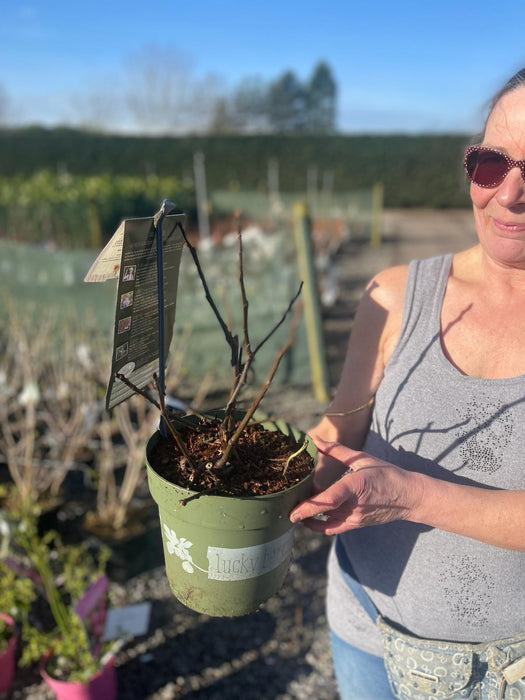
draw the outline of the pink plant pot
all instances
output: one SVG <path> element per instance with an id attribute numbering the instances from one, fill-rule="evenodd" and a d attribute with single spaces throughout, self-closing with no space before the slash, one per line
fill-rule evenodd
<path id="1" fill-rule="evenodd" d="M 68 682 L 55 679 L 48 674 L 45 669 L 45 664 L 50 654 L 49 652 L 42 660 L 40 668 L 40 673 L 45 682 L 55 695 L 57 700 L 115 700 L 117 695 L 116 672 L 114 666 L 114 657 L 111 657 L 105 667 L 98 672 L 86 683 L 75 681 Z"/>
<path id="2" fill-rule="evenodd" d="M 9 615 L 0 612 L 0 618 L 13 628 L 13 634 L 8 643 L 7 648 L 0 653 L 0 694 L 9 690 L 13 681 L 15 670 L 15 660 L 17 641 L 15 632 L 14 621 Z"/>

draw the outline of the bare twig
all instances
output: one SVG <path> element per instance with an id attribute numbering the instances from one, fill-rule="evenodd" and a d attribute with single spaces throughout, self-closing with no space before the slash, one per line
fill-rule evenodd
<path id="1" fill-rule="evenodd" d="M 291 300 L 288 306 L 281 319 L 260 343 L 258 344 L 253 352 L 254 357 L 260 349 L 269 339 L 277 330 L 284 322 L 288 314 L 292 308 L 295 302 L 300 295 L 303 287 L 303 282 L 301 281 L 300 285 L 298 290 L 294 296 Z"/>
<path id="2" fill-rule="evenodd" d="M 164 399 L 164 395 L 160 386 L 158 378 L 154 373 L 153 377 L 158 395 L 161 415 L 165 422 L 169 430 L 179 449 L 191 468 L 194 468 L 192 462 L 179 434 L 174 427 L 166 412 Z"/>
<path id="3" fill-rule="evenodd" d="M 268 375 L 258 394 L 252 402 L 242 419 L 238 424 L 233 434 L 229 439 L 227 445 L 220 458 L 215 465 L 215 469 L 221 469 L 226 463 L 230 455 L 233 448 L 239 439 L 247 425 L 252 418 L 259 405 L 269 388 L 282 359 L 295 340 L 295 333 L 298 322 L 298 316 L 296 315 L 290 331 L 289 336 L 284 346 L 278 352 Z"/>
<path id="4" fill-rule="evenodd" d="M 239 229 L 238 233 L 239 253 L 239 284 L 241 295 L 243 311 L 243 320 L 242 324 L 243 328 L 244 344 L 244 349 L 248 359 L 251 360 L 253 355 L 249 338 L 248 315 L 249 304 L 246 293 L 244 282 L 243 255 L 241 230 Z"/>
<path id="5" fill-rule="evenodd" d="M 188 503 L 201 497 L 207 495 L 215 495 L 218 491 L 218 487 L 213 487 L 204 491 L 198 492 L 191 495 L 183 499 L 179 500 L 179 505 L 184 506 Z"/>
<path id="6" fill-rule="evenodd" d="M 141 389 L 122 374 L 117 372 L 114 376 L 125 384 L 137 394 L 143 397 L 150 403 L 157 408 L 163 417 L 165 417 L 166 422 L 168 422 L 166 411 L 164 401 L 162 404 L 156 401 L 149 393 L 142 389 Z M 185 428 L 194 429 L 194 425 L 180 416 L 173 415 L 169 419 L 181 423 Z M 189 406 L 188 409 L 191 413 L 196 415 L 201 418 L 204 418 L 199 412 Z M 159 387 L 157 390 L 159 395 L 163 395 Z M 155 380 L 155 375 L 154 376 L 154 382 Z"/>
<path id="7" fill-rule="evenodd" d="M 126 376 L 121 373 L 117 372 L 114 376 L 118 379 L 135 392 L 135 393 L 140 395 L 153 405 L 160 411 L 161 407 L 160 403 L 156 401 L 149 393 L 139 387 L 129 380 Z"/>
<path id="8" fill-rule="evenodd" d="M 231 350 L 231 367 L 237 367 L 239 362 L 239 342 L 237 336 L 233 335 L 223 319 L 213 299 L 203 272 L 197 252 L 195 248 L 190 242 L 187 237 L 183 227 L 179 224 L 180 230 L 192 257 L 205 292 L 205 296 L 217 319 L 223 332 L 227 342 Z"/>
<path id="9" fill-rule="evenodd" d="M 213 466 L 214 471 L 224 469 L 239 439 L 269 388 L 283 357 L 294 342 L 296 329 L 299 319 L 299 314 L 295 312 L 288 339 L 283 347 L 278 351 L 265 381 L 241 420 L 236 425 L 233 416 L 233 412 L 241 388 L 245 385 L 248 374 L 257 353 L 284 322 L 294 305 L 302 290 L 302 283 L 279 321 L 253 350 L 251 344 L 248 326 L 248 315 L 249 305 L 245 289 L 242 240 L 241 230 L 238 231 L 239 255 L 238 279 L 241 297 L 242 309 L 243 344 L 239 347 L 239 339 L 227 326 L 212 297 L 196 250 L 187 237 L 183 227 L 179 224 L 180 230 L 194 262 L 208 302 L 218 321 L 231 351 L 230 363 L 234 370 L 233 383 L 225 409 L 222 424 L 225 440 L 225 447 L 222 454 Z M 159 400 L 157 406 L 180 451 L 191 466 L 191 462 L 180 436 L 173 426 L 172 421 L 167 415 L 164 404 L 164 395 L 154 374 Z M 117 374 L 117 377 L 133 388 L 133 383 Z M 148 400 L 152 401 L 151 397 L 139 390 L 138 392 Z"/>
<path id="10" fill-rule="evenodd" d="M 235 377 L 234 383 L 225 411 L 227 416 L 229 416 L 234 407 L 238 396 L 245 383 L 250 369 L 255 359 L 256 354 L 262 347 L 272 336 L 284 322 L 300 294 L 302 290 L 302 281 L 297 292 L 290 302 L 287 308 L 279 321 L 259 344 L 252 350 L 249 336 L 248 323 L 248 310 L 249 306 L 244 284 L 244 278 L 242 248 L 242 238 L 240 229 L 238 233 L 239 247 L 239 283 L 241 294 L 243 309 L 243 324 L 244 348 L 246 355 L 246 360 L 242 366 L 240 374 Z"/>

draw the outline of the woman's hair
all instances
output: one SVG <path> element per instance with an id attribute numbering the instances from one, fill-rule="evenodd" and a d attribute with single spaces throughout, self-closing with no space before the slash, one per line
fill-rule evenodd
<path id="1" fill-rule="evenodd" d="M 503 86 L 490 100 L 488 104 L 487 116 L 485 120 L 485 129 L 489 117 L 498 103 L 505 95 L 522 86 L 525 86 L 525 68 L 523 68 L 515 73 Z"/>

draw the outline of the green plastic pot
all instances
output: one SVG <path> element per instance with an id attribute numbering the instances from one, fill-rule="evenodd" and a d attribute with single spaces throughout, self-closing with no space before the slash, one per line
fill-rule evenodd
<path id="1" fill-rule="evenodd" d="M 151 495 L 158 505 L 167 577 L 172 591 L 177 599 L 190 609 L 213 616 L 241 616 L 254 611 L 265 601 L 277 592 L 284 582 L 290 563 L 295 527 L 289 520 L 288 516 L 293 507 L 312 493 L 313 470 L 306 478 L 286 490 L 265 496 L 242 497 L 203 495 L 181 506 L 181 500 L 192 496 L 195 492 L 178 486 L 166 480 L 157 473 L 150 459 L 154 446 L 161 437 L 157 431 L 149 440 L 146 451 L 147 475 Z M 263 423 L 264 427 L 294 435 L 298 441 L 308 440 L 308 451 L 315 459 L 316 449 L 312 441 L 303 433 L 284 422 Z"/>

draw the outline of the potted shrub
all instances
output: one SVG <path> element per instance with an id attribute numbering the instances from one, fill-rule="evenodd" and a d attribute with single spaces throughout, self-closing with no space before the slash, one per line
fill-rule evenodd
<path id="1" fill-rule="evenodd" d="M 181 232 L 202 282 L 206 299 L 211 306 L 229 347 L 232 370 L 232 385 L 223 409 L 202 415 L 190 410 L 188 415 L 166 410 L 162 379 L 155 375 L 157 401 L 118 372 L 117 378 L 155 404 L 161 413 L 161 428 L 148 441 L 146 452 L 148 481 L 152 496 L 158 505 L 168 581 L 175 596 L 187 606 L 197 611 L 218 616 L 242 615 L 252 611 L 279 589 L 288 570 L 293 540 L 293 528 L 287 516 L 293 507 L 310 494 L 316 448 L 306 435 L 281 421 L 255 420 L 259 405 L 270 385 L 281 361 L 294 339 L 294 322 L 287 341 L 277 353 L 266 379 L 246 410 L 241 408 L 240 397 L 258 351 L 287 318 L 301 290 L 292 299 L 282 317 L 258 344 L 253 348 L 248 328 L 248 306 L 243 271 L 242 236 L 238 234 L 239 256 L 238 277 L 242 315 L 242 341 L 225 323 L 212 297 L 195 248 L 188 239 L 181 224 Z"/>
<path id="2" fill-rule="evenodd" d="M 7 692 L 11 686 L 15 672 L 17 644 L 20 628 L 26 619 L 31 605 L 36 596 L 34 586 L 29 578 L 19 576 L 15 568 L 9 565 L 10 541 L 10 528 L 7 520 L 0 516 L 0 532 L 3 536 L 0 551 L 0 614 L 0 693 Z"/>
<path id="3" fill-rule="evenodd" d="M 110 552 L 106 571 L 111 580 L 122 582 L 139 573 L 158 566 L 164 560 L 156 506 L 147 489 L 146 472 L 144 468 L 144 444 L 155 430 L 158 423 L 158 412 L 156 407 L 146 402 L 139 396 L 131 396 L 129 400 L 118 405 L 109 413 L 101 414 L 100 419 L 95 426 L 91 443 L 97 473 L 95 498 L 92 507 L 84 515 L 81 529 L 83 537 L 89 538 L 90 547 L 107 546 Z M 186 339 L 176 344 L 170 360 L 170 375 L 169 390 L 173 391 L 182 383 L 183 377 L 177 370 L 184 363 Z M 198 388 L 197 399 L 205 393 L 210 376 L 206 376 Z"/>
<path id="4" fill-rule="evenodd" d="M 0 451 L 7 465 L 9 478 L 0 495 L 4 509 L 31 513 L 38 506 L 41 530 L 56 526 L 56 516 L 65 499 L 64 486 L 67 475 L 74 466 L 78 452 L 89 440 L 95 420 L 93 409 L 97 404 L 97 388 L 86 368 L 76 358 L 75 349 L 79 337 L 70 324 L 57 328 L 56 318 L 49 311 L 37 319 L 21 314 L 13 300 L 7 297 L 7 320 L 0 323 L 0 389 L 3 399 L 0 403 Z M 53 348 L 53 359 L 49 359 L 49 348 Z"/>
<path id="5" fill-rule="evenodd" d="M 22 548 L 26 561 L 18 565 L 19 572 L 31 577 L 40 594 L 40 615 L 33 614 L 25 617 L 22 624 L 22 651 L 19 663 L 23 667 L 39 662 L 41 676 L 58 698 L 112 700 L 116 697 L 116 678 L 111 646 L 102 640 L 108 582 L 103 574 L 108 553 L 102 552 L 98 562 L 93 559 L 85 545 L 63 545 L 56 533 L 49 532 L 40 537 L 35 521 L 27 518 L 18 525 L 15 535 L 15 543 Z M 87 610 L 82 608 L 81 602 L 94 586 L 99 589 L 95 603 Z"/>
<path id="6" fill-rule="evenodd" d="M 5 613 L 0 612 L 0 693 L 9 692 L 14 677 L 15 669 L 15 661 L 17 642 L 14 619 Z"/>
<path id="7" fill-rule="evenodd" d="M 103 416 L 95 428 L 96 446 L 93 451 L 97 470 L 96 492 L 93 506 L 85 513 L 82 524 L 82 533 L 93 547 L 107 546 L 110 551 L 107 572 L 112 580 L 121 582 L 148 568 L 150 563 L 162 557 L 158 543 L 158 525 L 154 510 L 154 503 L 147 495 L 144 467 L 144 442 L 154 429 L 156 416 L 152 407 L 135 398 L 116 407 L 111 415 Z M 157 552 L 156 558 L 151 543 L 152 538 Z M 139 491 L 145 496 L 141 499 Z"/>

